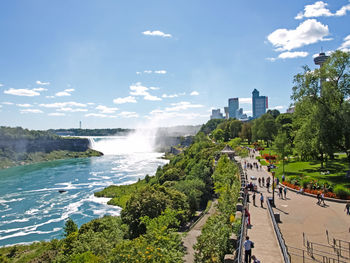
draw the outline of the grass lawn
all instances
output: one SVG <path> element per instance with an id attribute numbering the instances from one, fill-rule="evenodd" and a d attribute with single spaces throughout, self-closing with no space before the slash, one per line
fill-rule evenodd
<path id="1" fill-rule="evenodd" d="M 312 162 L 296 161 L 293 160 L 288 163 L 285 163 L 285 172 L 286 180 L 290 176 L 300 176 L 309 177 L 310 179 L 314 179 L 321 182 L 327 182 L 331 184 L 337 185 L 341 185 L 347 188 L 350 188 L 350 179 L 346 177 L 346 173 L 348 169 L 348 163 L 346 157 L 343 155 L 338 155 L 335 160 L 330 160 L 325 165 L 323 170 L 326 170 L 330 172 L 329 174 L 321 174 L 320 162 L 310 161 Z M 283 172 L 283 166 L 281 161 L 275 170 L 277 176 L 281 177 Z"/>

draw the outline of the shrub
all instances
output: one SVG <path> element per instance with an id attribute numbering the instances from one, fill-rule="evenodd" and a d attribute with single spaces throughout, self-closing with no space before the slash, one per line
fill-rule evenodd
<path id="1" fill-rule="evenodd" d="M 339 198 L 344 199 L 348 199 L 346 198 L 350 197 L 350 189 L 343 187 L 345 186 L 338 185 L 334 188 L 334 192 Z"/>

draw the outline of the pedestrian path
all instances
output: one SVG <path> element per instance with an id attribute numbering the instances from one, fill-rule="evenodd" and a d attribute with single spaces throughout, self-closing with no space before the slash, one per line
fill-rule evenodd
<path id="1" fill-rule="evenodd" d="M 254 242 L 254 247 L 252 250 L 252 255 L 255 255 L 261 262 L 265 262 L 278 263 L 283 262 L 283 259 L 278 242 L 274 232 L 273 227 L 267 208 L 266 202 L 267 198 L 272 195 L 266 191 L 268 190 L 264 187 L 259 187 L 258 180 L 251 180 L 252 177 L 259 178 L 265 177 L 265 181 L 270 175 L 264 170 L 254 168 L 252 169 L 246 169 L 248 181 L 252 181 L 254 184 L 258 185 L 258 191 L 262 193 L 264 197 L 264 202 L 263 207 L 260 207 L 260 193 L 256 194 L 256 205 L 253 204 L 252 196 L 252 192 L 249 192 L 250 196 L 249 210 L 251 219 L 251 227 L 249 227 L 247 231 L 247 235 L 249 236 L 250 240 Z M 241 161 L 242 167 L 245 167 L 243 162 L 250 163 L 257 162 L 256 158 L 250 158 L 250 157 L 242 159 L 236 157 L 237 161 Z"/>

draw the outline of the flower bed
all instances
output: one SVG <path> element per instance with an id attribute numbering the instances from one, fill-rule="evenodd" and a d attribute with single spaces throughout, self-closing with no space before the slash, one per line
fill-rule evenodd
<path id="1" fill-rule="evenodd" d="M 329 191 L 327 192 L 325 192 L 321 190 L 316 190 L 305 188 L 304 187 L 304 192 L 311 194 L 316 195 L 319 193 L 320 193 L 324 192 L 324 196 L 326 197 L 338 199 L 342 199 L 334 193 Z M 281 183 L 286 186 L 296 190 L 300 190 L 300 186 L 298 185 L 293 184 L 285 181 Z M 350 200 L 350 196 L 349 196 L 345 199 Z"/>

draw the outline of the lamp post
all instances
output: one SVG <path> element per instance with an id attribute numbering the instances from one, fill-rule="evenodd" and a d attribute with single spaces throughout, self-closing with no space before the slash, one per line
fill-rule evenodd
<path id="1" fill-rule="evenodd" d="M 274 181 L 275 177 L 275 171 L 273 171 L 271 172 L 273 177 L 272 186 L 272 204 L 271 204 L 274 208 L 275 206 L 275 179 Z"/>

